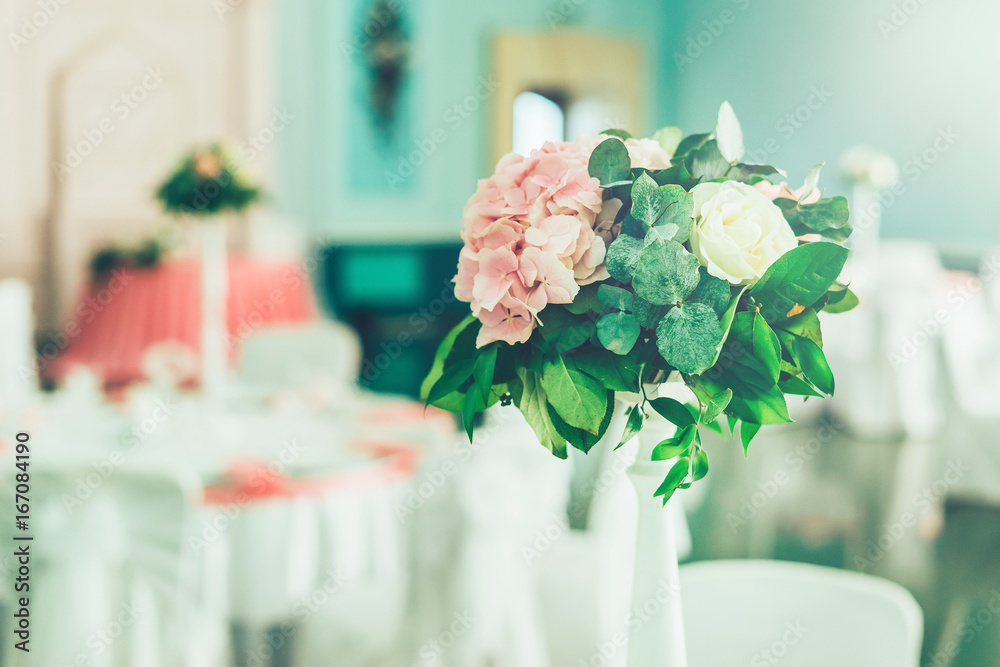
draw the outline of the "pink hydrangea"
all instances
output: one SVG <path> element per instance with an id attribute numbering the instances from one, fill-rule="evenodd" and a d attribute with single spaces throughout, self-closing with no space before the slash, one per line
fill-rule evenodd
<path id="1" fill-rule="evenodd" d="M 604 266 L 606 249 L 615 234 L 604 212 L 603 191 L 598 180 L 589 176 L 587 165 L 592 146 L 574 142 L 550 142 L 526 157 L 511 153 L 500 160 L 492 177 L 482 180 L 464 208 L 462 237 L 465 243 L 460 255 L 455 296 L 472 304 L 472 311 L 483 324 L 476 344 L 482 346 L 497 340 L 513 343 L 526 341 L 541 320 L 541 311 L 549 304 L 571 304 L 581 286 L 610 277 Z"/>

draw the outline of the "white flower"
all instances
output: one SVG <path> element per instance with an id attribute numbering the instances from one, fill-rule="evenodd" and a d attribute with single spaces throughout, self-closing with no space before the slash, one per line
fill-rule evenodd
<path id="1" fill-rule="evenodd" d="M 665 169 L 671 166 L 671 155 L 665 151 L 658 141 L 651 139 L 643 138 L 637 139 L 631 138 L 624 141 L 628 150 L 632 166 L 655 170 Z"/>
<path id="2" fill-rule="evenodd" d="M 695 186 L 692 191 L 695 223 L 691 238 L 692 250 L 711 275 L 726 280 L 733 285 L 743 285 L 755 283 L 779 257 L 797 246 L 797 240 L 781 211 L 771 200 L 750 185 L 733 181 L 721 183 L 706 183 Z"/>

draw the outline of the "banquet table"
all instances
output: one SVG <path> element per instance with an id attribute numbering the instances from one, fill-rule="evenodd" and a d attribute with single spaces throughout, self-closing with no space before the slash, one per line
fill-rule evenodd
<path id="1" fill-rule="evenodd" d="M 277 626 L 292 639 L 304 621 L 318 623 L 348 601 L 359 618 L 365 601 L 381 616 L 383 634 L 398 631 L 387 617 L 403 613 L 407 571 L 401 531 L 395 510 L 427 448 L 442 437 L 441 423 L 399 420 L 383 431 L 365 416 L 388 412 L 415 415 L 412 404 L 345 389 L 338 404 L 319 411 L 282 407 L 276 409 L 267 397 L 244 394 L 230 398 L 224 411 L 189 394 L 171 394 L 140 384 L 124 403 L 109 404 L 95 391 L 64 390 L 38 400 L 7 420 L 4 432 L 30 432 L 32 504 L 30 530 L 35 537 L 33 638 L 39 649 L 16 665 L 95 664 L 150 664 L 149 655 L 158 654 L 156 665 L 229 665 L 231 647 L 230 624 L 247 629 L 255 641 Z M 127 636 L 104 655 L 87 640 L 118 599 L 151 610 L 129 621 Z M 0 446 L 0 496 L 12 492 L 13 442 Z M 334 585 L 339 598 L 305 617 L 303 605 Z M 0 577 L 13 566 L 0 557 Z M 368 646 L 386 643 L 382 635 L 367 641 Z"/>
<path id="2" fill-rule="evenodd" d="M 82 365 L 97 373 L 108 387 L 123 385 L 144 378 L 143 359 L 152 344 L 167 342 L 178 343 L 197 355 L 201 347 L 200 264 L 194 259 L 171 260 L 153 269 L 125 268 L 116 271 L 106 283 L 88 285 L 61 334 L 43 348 L 40 368 L 42 375 L 60 382 L 73 367 Z M 228 262 L 229 289 L 226 315 L 231 359 L 238 351 L 239 344 L 261 326 L 307 322 L 317 318 L 314 295 L 308 274 L 296 262 L 262 262 L 253 258 L 234 256 Z"/>

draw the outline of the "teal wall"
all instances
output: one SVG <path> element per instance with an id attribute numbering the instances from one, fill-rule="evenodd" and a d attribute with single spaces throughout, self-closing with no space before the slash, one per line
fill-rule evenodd
<path id="1" fill-rule="evenodd" d="M 624 3 L 610 0 L 470 2 L 466 0 L 404 0 L 412 38 L 412 77 L 405 115 L 410 119 L 403 138 L 387 151 L 377 151 L 369 120 L 359 113 L 364 97 L 363 54 L 356 54 L 352 63 L 346 55 L 363 22 L 362 4 L 354 0 L 286 0 L 278 5 L 279 101 L 301 120 L 285 132 L 280 153 L 278 195 L 284 208 L 294 217 L 306 221 L 315 237 L 436 239 L 457 238 L 462 207 L 485 170 L 488 102 L 466 118 L 447 113 L 450 107 L 481 91 L 481 81 L 488 76 L 488 39 L 497 30 L 546 30 L 557 24 L 635 36 L 644 45 L 650 61 L 647 127 L 634 129 L 649 133 L 675 116 L 674 70 L 655 65 L 667 57 L 667 47 L 674 42 L 676 22 L 669 19 L 667 3 L 649 0 Z M 386 167 L 399 167 L 399 159 L 413 150 L 416 142 L 436 136 L 439 140 L 423 164 L 395 192 L 379 191 Z"/>
<path id="2" fill-rule="evenodd" d="M 846 189 L 836 177 L 837 160 L 845 148 L 858 143 L 867 143 L 891 155 L 902 168 L 901 194 L 887 200 L 881 235 L 925 238 L 946 246 L 974 246 L 998 242 L 1000 223 L 982 187 L 1000 150 L 996 111 L 1000 97 L 995 81 L 1000 68 L 1000 49 L 995 34 L 1000 21 L 1000 5 L 993 0 L 841 0 L 837 2 L 803 2 L 799 0 L 728 0 L 716 2 L 685 0 L 678 3 L 683 24 L 669 61 L 661 63 L 677 72 L 678 120 L 690 128 L 706 127 L 721 99 L 729 98 L 743 124 L 748 149 L 760 149 L 771 138 L 774 163 L 787 169 L 796 184 L 812 164 L 825 160 L 829 169 L 823 181 L 830 191 Z M 808 102 L 814 86 L 831 96 L 792 125 L 783 117 Z M 719 36 L 710 35 L 715 20 L 727 9 L 734 15 Z M 691 62 L 673 60 L 673 51 L 685 56 L 689 47 L 695 55 Z M 956 139 L 934 143 L 950 127 Z M 698 55 L 698 35 L 705 45 Z"/>

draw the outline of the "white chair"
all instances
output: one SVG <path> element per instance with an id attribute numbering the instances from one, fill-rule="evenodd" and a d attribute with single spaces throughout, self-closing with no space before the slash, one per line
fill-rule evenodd
<path id="1" fill-rule="evenodd" d="M 332 381 L 341 386 L 353 385 L 357 379 L 361 364 L 361 346 L 357 334 L 348 326 L 330 319 L 307 324 L 272 326 L 255 331 L 243 344 L 239 363 L 239 379 L 248 385 L 275 388 L 290 388 L 299 389 L 318 381 Z"/>
<path id="2" fill-rule="evenodd" d="M 117 470 L 92 490 L 92 495 L 75 504 L 67 504 L 81 486 L 99 478 L 92 468 L 68 467 L 56 470 L 35 465 L 32 478 L 33 571 L 32 576 L 32 640 L 30 653 L 12 652 L 12 665 L 28 667 L 86 663 L 106 667 L 139 664 L 155 667 L 179 667 L 193 664 L 189 657 L 204 650 L 194 649 L 191 615 L 197 605 L 195 585 L 196 563 L 186 542 L 195 486 L 170 473 Z"/>
<path id="3" fill-rule="evenodd" d="M 787 667 L 919 667 L 922 634 L 922 612 L 914 599 L 904 588 L 885 580 L 860 574 L 809 565 L 774 561 L 713 561 L 682 566 L 680 570 L 686 640 L 690 667 L 727 667 L 733 665 L 780 665 Z"/>

